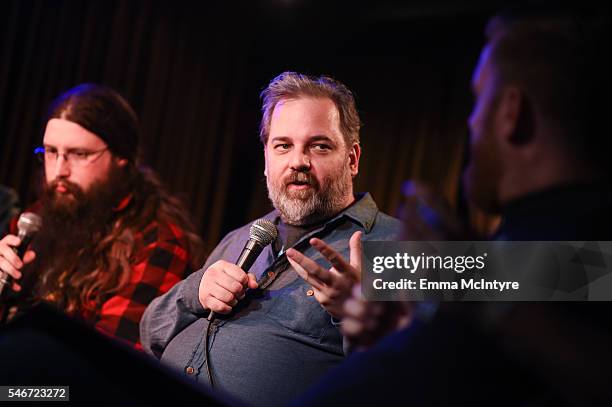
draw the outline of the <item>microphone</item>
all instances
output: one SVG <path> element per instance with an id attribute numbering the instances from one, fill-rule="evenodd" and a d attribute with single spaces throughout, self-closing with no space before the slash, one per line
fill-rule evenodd
<path id="1" fill-rule="evenodd" d="M 23 258 L 26 251 L 33 238 L 42 226 L 42 218 L 38 215 L 30 212 L 26 212 L 19 217 L 17 225 L 18 229 L 18 236 L 21 240 L 21 243 L 16 247 L 12 247 L 13 250 L 19 258 Z M 0 296 L 4 289 L 4 287 L 12 281 L 12 279 L 6 272 L 0 272 Z"/>
<path id="2" fill-rule="evenodd" d="M 250 268 L 266 246 L 272 243 L 278 237 L 278 231 L 275 225 L 267 219 L 258 219 L 251 225 L 249 233 L 249 239 L 245 245 L 238 259 L 235 264 L 247 273 Z M 214 313 L 212 310 L 207 319 L 210 321 L 214 318 Z"/>

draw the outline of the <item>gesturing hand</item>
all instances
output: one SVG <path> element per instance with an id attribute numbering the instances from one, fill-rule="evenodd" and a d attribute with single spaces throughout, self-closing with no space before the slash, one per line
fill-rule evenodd
<path id="1" fill-rule="evenodd" d="M 403 225 L 399 240 L 422 241 L 465 240 L 472 240 L 474 233 L 462 222 L 442 195 L 426 184 L 414 181 L 405 182 L 403 189 L 404 198 L 398 212 L 398 217 L 403 221 Z"/>
<path id="2" fill-rule="evenodd" d="M 345 301 L 344 308 L 344 315 L 342 327 L 342 333 L 348 340 L 351 346 L 357 350 L 364 350 L 375 344 L 379 340 L 385 336 L 395 331 L 403 328 L 409 325 L 413 317 L 413 304 L 409 302 L 379 301 L 366 301 L 362 295 L 360 284 L 355 284 L 352 291 L 352 296 Z"/>
<path id="3" fill-rule="evenodd" d="M 333 317 L 340 319 L 343 315 L 343 302 L 350 297 L 352 286 L 360 280 L 362 251 L 361 244 L 361 232 L 357 231 L 351 237 L 349 243 L 349 263 L 339 253 L 320 239 L 314 238 L 310 240 L 310 244 L 322 254 L 333 266 L 329 269 L 324 268 L 295 249 L 288 249 L 286 253 L 288 260 L 299 276 L 312 286 L 315 298 Z"/>

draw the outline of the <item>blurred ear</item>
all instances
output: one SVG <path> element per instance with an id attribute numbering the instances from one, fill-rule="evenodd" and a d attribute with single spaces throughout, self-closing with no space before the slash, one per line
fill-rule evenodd
<path id="1" fill-rule="evenodd" d="M 533 105 L 525 94 L 518 87 L 511 85 L 506 85 L 501 91 L 499 97 L 498 108 L 496 114 L 496 121 L 497 133 L 502 137 L 502 141 L 516 146 L 524 144 L 532 140 L 534 135 L 534 112 Z"/>
<path id="2" fill-rule="evenodd" d="M 360 157 L 361 153 L 360 145 L 358 143 L 354 143 L 351 148 L 349 152 L 349 163 L 351 174 L 353 177 L 357 175 L 358 174 L 359 162 Z"/>
<path id="3" fill-rule="evenodd" d="M 527 143 L 534 139 L 535 133 L 535 110 L 529 98 L 524 94 L 522 94 L 520 104 L 519 113 L 514 132 L 510 139 L 515 145 L 519 145 Z"/>
<path id="4" fill-rule="evenodd" d="M 118 166 L 120 167 L 124 167 L 128 164 L 128 160 L 124 158 L 122 158 L 116 157 L 115 160 Z"/>

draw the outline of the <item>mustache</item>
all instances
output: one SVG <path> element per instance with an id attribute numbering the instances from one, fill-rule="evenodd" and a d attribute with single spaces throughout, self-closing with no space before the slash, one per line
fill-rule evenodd
<path id="1" fill-rule="evenodd" d="M 318 186 L 317 180 L 309 173 L 301 171 L 295 171 L 291 173 L 286 177 L 285 176 L 284 183 L 287 187 L 289 184 L 298 182 L 316 186 Z"/>
<path id="2" fill-rule="evenodd" d="M 54 207 L 65 194 L 70 194 L 74 198 L 75 202 L 82 204 L 87 200 L 87 195 L 83 189 L 79 185 L 67 180 L 59 178 L 43 185 L 42 201 Z M 66 193 L 59 193 L 56 189 L 58 185 L 62 185 L 66 189 Z"/>
<path id="3" fill-rule="evenodd" d="M 45 186 L 48 191 L 54 191 L 60 184 L 65 187 L 68 192 L 76 196 L 80 196 L 84 194 L 84 192 L 80 186 L 70 181 L 63 179 L 57 179 L 57 178 L 52 181 Z"/>

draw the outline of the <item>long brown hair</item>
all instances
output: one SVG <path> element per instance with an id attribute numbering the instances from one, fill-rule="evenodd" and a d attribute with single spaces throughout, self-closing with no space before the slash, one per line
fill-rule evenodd
<path id="1" fill-rule="evenodd" d="M 111 177 L 114 191 L 115 205 L 122 199 L 127 198 L 127 205 L 119 210 L 110 205 L 99 213 L 103 225 L 91 229 L 92 238 L 84 239 L 90 243 L 70 247 L 71 255 L 55 256 L 50 252 L 47 261 L 41 260 L 36 289 L 37 297 L 54 303 L 69 313 L 92 317 L 105 300 L 119 291 L 129 282 L 132 272 L 131 264 L 141 260 L 135 257 L 140 252 L 135 234 L 142 231 L 153 222 L 157 222 L 158 227 L 168 228 L 177 234 L 191 261 L 191 270 L 200 266 L 204 256 L 204 247 L 188 212 L 182 202 L 168 192 L 153 170 L 137 165 L 139 127 L 135 113 L 124 99 L 112 89 L 99 85 L 87 84 L 77 86 L 59 97 L 52 105 L 47 119 L 60 118 L 77 123 L 106 141 L 111 152 L 117 156 L 129 159 L 126 167 L 114 169 Z M 40 242 L 52 248 L 54 243 Z"/>

